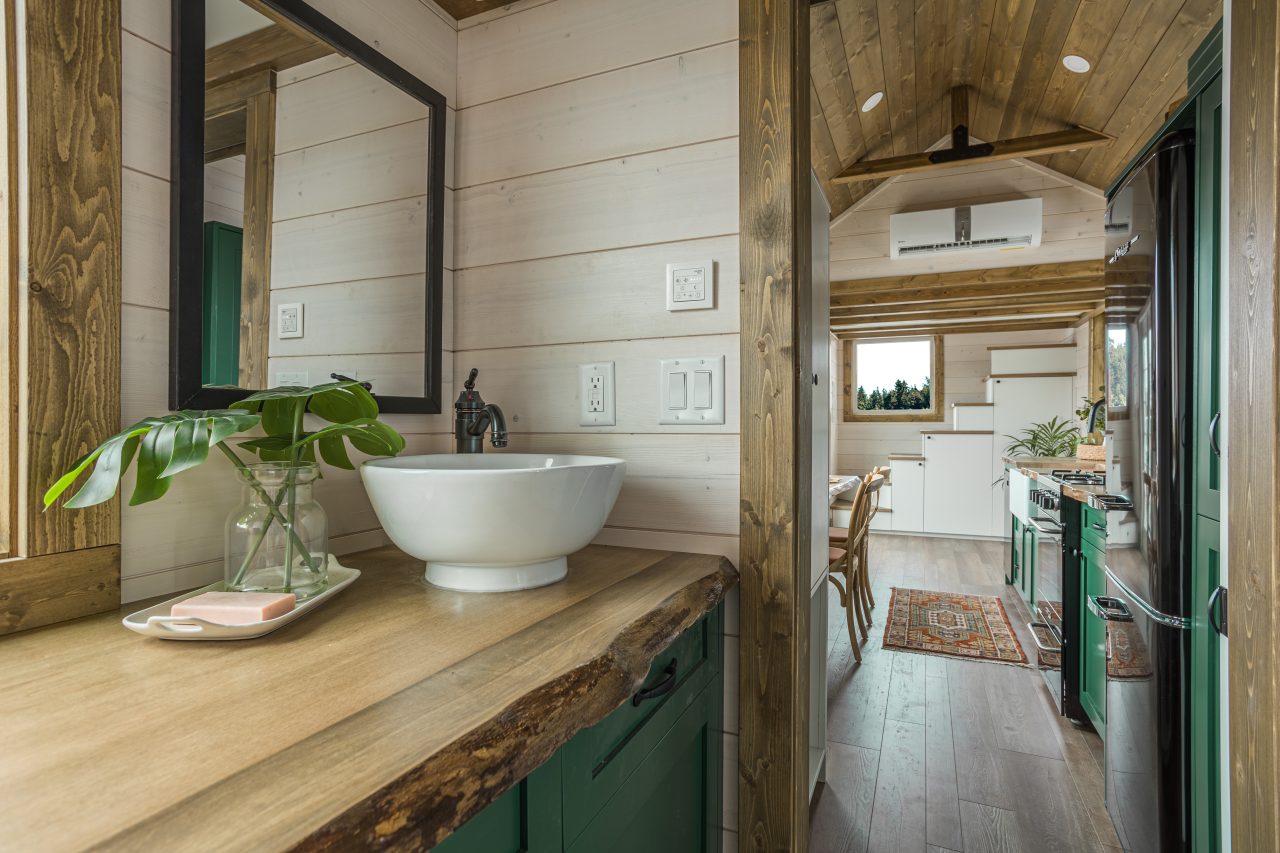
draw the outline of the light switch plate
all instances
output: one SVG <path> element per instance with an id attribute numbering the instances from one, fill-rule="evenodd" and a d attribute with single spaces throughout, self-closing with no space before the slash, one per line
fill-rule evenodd
<path id="1" fill-rule="evenodd" d="M 277 306 L 277 335 L 279 339 L 300 338 L 304 337 L 304 330 L 303 303 L 295 302 L 293 303 L 282 303 Z"/>
<path id="2" fill-rule="evenodd" d="M 601 362 L 579 365 L 579 382 L 578 395 L 579 423 L 583 426 L 614 426 L 616 422 L 615 377 L 615 362 Z"/>
<path id="3" fill-rule="evenodd" d="M 725 424 L 725 357 L 716 356 L 667 359 L 660 360 L 658 398 L 659 424 L 696 426 Z"/>
<path id="4" fill-rule="evenodd" d="M 715 275 L 714 260 L 704 260 L 696 262 L 668 264 L 666 268 L 666 308 L 670 311 L 714 308 Z"/>
<path id="5" fill-rule="evenodd" d="M 310 383 L 309 378 L 309 371 L 305 370 L 276 370 L 274 386 L 290 386 L 309 387 Z"/>

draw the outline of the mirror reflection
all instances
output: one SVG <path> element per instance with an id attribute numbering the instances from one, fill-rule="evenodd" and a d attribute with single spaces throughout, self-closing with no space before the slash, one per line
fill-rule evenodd
<path id="1" fill-rule="evenodd" d="M 425 384 L 429 201 L 430 107 L 281 16 L 267 16 L 237 0 L 207 0 L 205 10 L 205 66 L 202 385 L 257 389 L 285 384 L 308 385 L 329 381 L 335 374 L 370 383 L 374 394 L 422 397 Z"/>

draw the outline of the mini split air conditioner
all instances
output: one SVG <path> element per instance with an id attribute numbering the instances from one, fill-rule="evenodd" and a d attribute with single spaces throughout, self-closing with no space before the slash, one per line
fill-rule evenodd
<path id="1" fill-rule="evenodd" d="M 1019 250 L 1040 245 L 1042 234 L 1042 201 L 1039 197 L 996 203 L 896 214 L 890 215 L 890 256 L 894 258 L 953 252 L 988 250 Z"/>

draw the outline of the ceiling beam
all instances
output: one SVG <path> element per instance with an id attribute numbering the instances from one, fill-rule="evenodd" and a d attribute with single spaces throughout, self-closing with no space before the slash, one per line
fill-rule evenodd
<path id="1" fill-rule="evenodd" d="M 995 321 L 940 325 L 924 325 L 915 327 L 887 329 L 849 329 L 833 330 L 839 339 L 862 339 L 908 337 L 916 337 L 939 334 L 960 334 L 1063 329 L 1071 328 L 1079 320 L 1078 316 L 1065 318 L 1018 321 Z"/>
<path id="2" fill-rule="evenodd" d="M 923 152 L 854 163 L 832 179 L 833 183 L 846 184 L 879 179 L 892 176 L 950 169 L 960 164 L 966 165 L 1021 158 L 1042 156 L 1091 148 L 1111 143 L 1115 137 L 1086 128 L 1079 127 L 1070 129 L 993 142 L 978 146 L 984 153 L 973 153 L 958 159 L 937 156 L 949 149 L 943 149 L 930 153 Z"/>
<path id="3" fill-rule="evenodd" d="M 837 305 L 831 309 L 832 316 L 843 316 L 847 317 L 890 313 L 903 315 L 934 310 L 970 309 L 1009 306 L 1013 300 L 1004 294 L 979 298 L 956 300 L 923 300 L 919 302 L 902 303 Z M 1016 304 L 1047 307 L 1086 301 L 1102 301 L 1104 292 L 1100 289 L 1095 291 L 1071 292 L 1033 296 L 1018 300 Z"/>
<path id="4" fill-rule="evenodd" d="M 1093 260 L 1051 263 L 922 274 L 834 281 L 831 285 L 831 293 L 862 292 L 886 290 L 911 290 L 919 288 L 1035 281 L 1048 281 L 1102 276 L 1105 266 L 1102 259 Z"/>
<path id="5" fill-rule="evenodd" d="M 908 314 L 903 314 L 888 310 L 882 313 L 867 313 L 855 315 L 832 315 L 830 321 L 832 325 L 847 323 L 869 324 L 874 323 L 896 323 L 900 325 L 926 321 L 954 319 L 959 320 L 980 318 L 1031 316 L 1040 316 L 1058 314 L 1074 314 L 1099 310 L 1101 306 L 1101 300 L 1094 300 L 1052 305 L 1002 305 L 996 304 L 980 308 L 958 309 L 940 309 Z"/>
<path id="6" fill-rule="evenodd" d="M 1026 282 L 997 286 L 963 286 L 946 288 L 860 294 L 835 295 L 831 299 L 832 308 L 877 305 L 920 303 L 930 304 L 942 301 L 988 298 L 1011 300 L 1032 299 L 1044 296 L 1070 293 L 1099 299 L 1105 291 L 1100 280 L 1075 280 L 1049 283 Z"/>
<path id="7" fill-rule="evenodd" d="M 206 85 L 210 86 L 225 82 L 236 77 L 266 70 L 281 71 L 335 53 L 334 48 L 310 35 L 305 35 L 277 24 L 273 24 L 224 43 L 208 48 L 206 52 L 205 71 Z"/>

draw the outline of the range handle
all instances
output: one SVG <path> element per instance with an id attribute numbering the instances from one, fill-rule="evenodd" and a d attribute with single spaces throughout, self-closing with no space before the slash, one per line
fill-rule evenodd
<path id="1" fill-rule="evenodd" d="M 1133 615 L 1126 603 L 1120 599 L 1108 596 L 1088 596 L 1088 608 L 1096 616 L 1106 621 L 1125 622 L 1134 622 Z"/>

